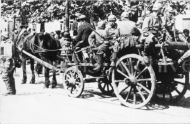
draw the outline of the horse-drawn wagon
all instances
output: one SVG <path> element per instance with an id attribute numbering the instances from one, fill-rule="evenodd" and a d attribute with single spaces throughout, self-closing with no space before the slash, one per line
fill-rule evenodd
<path id="1" fill-rule="evenodd" d="M 106 55 L 104 61 L 105 59 L 104 68 L 99 72 L 94 72 L 93 69 L 95 63 L 96 63 L 94 50 L 90 47 L 83 48 L 79 50 L 73 51 L 70 57 L 66 58 L 73 58 L 68 61 L 66 70 L 63 77 L 63 81 L 64 87 L 67 92 L 69 96 L 75 97 L 79 97 L 82 93 L 84 89 L 84 83 L 88 81 L 88 75 L 90 75 L 97 79 L 99 89 L 105 94 L 111 94 L 114 92 L 117 97 L 123 105 L 133 108 L 139 108 L 144 106 L 149 103 L 152 98 L 155 98 L 160 101 L 174 103 L 178 101 L 183 97 L 186 92 L 189 85 L 189 73 L 188 69 L 189 61 L 187 60 L 180 65 L 176 62 L 181 56 L 178 50 L 170 49 L 162 40 L 153 46 L 151 53 L 156 53 L 151 56 L 151 60 L 148 64 L 145 60 L 142 53 L 143 51 L 143 45 L 137 45 L 136 50 L 138 52 L 130 52 L 122 54 L 122 56 L 118 56 L 117 60 L 115 63 L 116 66 L 111 66 L 110 61 L 110 55 Z M 109 54 L 112 54 L 111 49 Z"/>
<path id="2" fill-rule="evenodd" d="M 59 57 L 62 61 L 61 68 L 52 65 L 37 58 L 20 48 L 18 49 L 27 55 L 31 57 L 46 67 L 55 71 L 58 70 L 63 73 L 63 82 L 64 88 L 69 96 L 74 97 L 80 97 L 84 89 L 84 84 L 89 81 L 88 75 L 92 76 L 98 82 L 98 86 L 102 93 L 109 95 L 114 92 L 117 97 L 123 105 L 133 108 L 139 108 L 144 106 L 150 102 L 153 97 L 161 100 L 167 102 L 176 102 L 182 98 L 187 90 L 187 88 L 189 85 L 189 73 L 187 69 L 189 62 L 185 61 L 180 65 L 176 63 L 180 56 L 176 56 L 174 50 L 169 49 L 161 39 L 151 50 L 154 50 L 150 53 L 155 53 L 151 56 L 152 60 L 147 63 L 144 58 L 143 51 L 143 45 L 137 45 L 135 48 L 136 52 L 130 52 L 130 47 L 125 50 L 126 53 L 118 53 L 117 61 L 113 64 L 111 64 L 110 57 L 113 53 L 113 47 L 110 47 L 110 52 L 104 56 L 104 63 L 103 68 L 99 71 L 94 71 L 93 69 L 96 63 L 96 49 L 89 46 L 84 48 L 76 49 L 73 50 L 71 46 L 68 47 L 68 49 L 56 49 L 66 51 Z"/>

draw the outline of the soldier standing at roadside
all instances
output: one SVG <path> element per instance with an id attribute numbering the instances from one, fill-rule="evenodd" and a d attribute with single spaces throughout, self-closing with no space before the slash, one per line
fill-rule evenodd
<path id="1" fill-rule="evenodd" d="M 6 41 L 8 42 L 1 42 L 0 44 L 1 52 L 0 57 L 0 61 L 1 69 L 0 76 L 5 83 L 6 84 L 7 92 L 5 95 L 15 95 L 16 93 L 15 84 L 15 80 L 13 74 L 14 74 L 15 66 L 14 60 L 12 54 L 13 56 L 13 45 L 11 41 Z"/>

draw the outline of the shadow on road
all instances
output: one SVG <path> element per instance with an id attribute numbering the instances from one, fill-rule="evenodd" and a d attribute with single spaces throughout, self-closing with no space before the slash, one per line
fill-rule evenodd
<path id="1" fill-rule="evenodd" d="M 185 108 L 189 108 L 190 110 L 190 97 L 186 97 L 188 98 L 181 98 L 183 99 L 179 101 L 175 106 L 179 106 Z"/>
<path id="2" fill-rule="evenodd" d="M 57 84 L 56 88 L 64 89 L 62 88 L 64 88 L 63 84 Z"/>
<path id="3" fill-rule="evenodd" d="M 154 106 L 157 105 L 155 106 L 159 105 L 160 107 L 164 106 L 165 108 L 166 109 L 170 107 L 168 106 L 174 106 L 186 108 L 190 108 L 190 97 L 186 98 L 185 97 L 183 98 L 176 103 L 168 102 L 161 101 L 154 99 L 150 102 L 150 106 Z"/>
<path id="4" fill-rule="evenodd" d="M 34 84 L 44 84 L 44 81 L 39 81 Z"/>
<path id="5" fill-rule="evenodd" d="M 114 94 L 106 95 L 100 92 L 92 90 L 87 90 L 89 91 L 85 90 L 84 93 L 83 95 L 82 93 L 82 98 L 89 98 L 97 96 L 100 98 L 98 99 L 111 98 L 115 97 L 115 95 Z"/>
<path id="6" fill-rule="evenodd" d="M 81 98 L 89 99 L 95 97 L 97 97 L 95 98 L 99 100 L 103 99 L 107 101 L 109 101 L 115 103 L 115 104 L 119 102 L 118 98 L 116 98 L 115 94 L 107 95 L 104 94 L 100 92 L 92 90 L 87 90 L 89 91 L 85 91 L 82 95 Z M 154 102 L 150 102 L 150 103 L 145 106 L 145 107 L 139 109 L 146 110 L 161 110 L 168 109 L 169 107 L 169 105 L 165 104 L 158 104 Z M 124 106 L 123 104 L 120 105 Z"/>
<path id="7" fill-rule="evenodd" d="M 18 93 L 15 95 L 19 96 L 23 96 L 28 95 L 26 96 L 32 95 L 36 95 L 45 94 L 42 92 L 34 92 L 36 93 L 32 92 L 25 92 L 21 93 Z"/>
<path id="8" fill-rule="evenodd" d="M 160 110 L 169 109 L 169 105 L 167 104 L 163 104 L 151 101 L 150 103 L 145 106 L 145 110 Z"/>

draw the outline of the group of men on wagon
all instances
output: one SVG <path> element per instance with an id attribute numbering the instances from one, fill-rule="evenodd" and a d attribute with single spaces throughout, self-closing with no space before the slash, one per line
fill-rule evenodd
<path id="1" fill-rule="evenodd" d="M 85 47 L 89 45 L 95 48 L 97 48 L 97 52 L 96 52 L 98 59 L 97 64 L 95 64 L 94 71 L 98 71 L 102 68 L 104 61 L 103 55 L 106 54 L 109 49 L 110 46 L 113 46 L 113 53 L 111 59 L 111 66 L 114 66 L 116 60 L 117 54 L 119 50 L 126 49 L 130 47 L 134 47 L 137 43 L 141 43 L 145 44 L 148 48 L 152 42 L 157 42 L 157 38 L 163 33 L 161 31 L 164 29 L 168 31 L 170 35 L 172 40 L 170 41 L 175 41 L 179 40 L 183 42 L 184 43 L 190 43 L 190 41 L 189 30 L 185 29 L 183 33 L 178 33 L 178 37 L 175 35 L 177 34 L 174 30 L 175 20 L 174 16 L 175 12 L 172 10 L 168 10 L 168 15 L 163 18 L 163 14 L 159 12 L 162 5 L 162 4 L 159 3 L 154 5 L 152 9 L 152 13 L 146 17 L 145 18 L 142 25 L 142 29 L 137 28 L 136 23 L 132 21 L 129 20 L 129 13 L 124 11 L 121 15 L 121 22 L 126 25 L 128 25 L 126 30 L 125 28 L 125 34 L 127 38 L 128 39 L 122 40 L 121 41 L 121 37 L 123 37 L 122 30 L 123 30 L 119 25 L 118 21 L 115 15 L 111 14 L 108 17 L 107 21 L 102 21 L 98 22 L 96 29 L 96 30 L 88 23 L 87 18 L 85 15 L 77 15 L 77 23 L 78 23 L 75 28 L 76 30 L 77 28 L 77 34 L 72 40 L 75 49 L 76 48 L 80 48 Z M 184 59 L 190 56 L 189 52 L 187 52 L 187 53 Z M 145 60 L 149 53 L 145 51 Z M 173 43 L 173 44 L 169 42 L 169 45 L 174 45 L 172 44 L 178 45 L 178 43 Z M 15 89 L 13 92 L 9 93 L 10 94 L 14 94 L 16 93 Z M 180 58 L 179 63 L 182 62 Z M 144 42 L 140 42 L 144 40 L 145 38 Z"/>
<path id="2" fill-rule="evenodd" d="M 79 22 L 78 30 L 78 34 L 74 40 L 74 44 L 78 47 L 82 47 L 89 44 L 90 45 L 94 47 L 97 47 L 98 49 L 97 53 L 98 61 L 94 70 L 98 70 L 102 67 L 103 59 L 103 54 L 106 53 L 109 48 L 109 46 L 117 46 L 112 57 L 113 64 L 116 58 L 119 49 L 118 48 L 123 49 L 127 47 L 126 45 L 133 44 L 133 45 L 139 43 L 146 45 L 148 49 L 151 45 L 151 43 L 154 42 L 158 42 L 158 38 L 164 33 L 161 31 L 165 30 L 169 33 L 170 39 L 169 46 L 171 42 L 176 41 L 176 45 L 180 42 L 178 42 L 177 41 L 179 41 L 183 43 L 189 43 L 189 30 L 185 28 L 184 32 L 179 32 L 175 30 L 175 11 L 171 9 L 166 13 L 168 15 L 163 15 L 160 11 L 162 4 L 158 3 L 153 6 L 151 14 L 145 18 L 141 29 L 137 28 L 135 22 L 129 20 L 129 13 L 127 12 L 123 12 L 121 16 L 121 20 L 122 21 L 117 24 L 117 20 L 116 16 L 112 15 L 108 16 L 108 17 L 107 21 L 100 21 L 97 26 L 97 28 L 94 32 L 92 26 L 85 21 L 86 17 L 83 15 L 79 16 L 78 20 Z M 117 40 L 115 39 L 123 37 L 122 36 L 122 27 L 117 25 L 121 24 L 119 23 L 125 23 L 127 29 L 125 29 L 125 35 L 127 35 L 128 39 L 130 38 L 128 37 L 136 37 L 136 39 L 132 38 L 133 40 L 126 40 L 126 38 L 124 44 L 122 41 L 116 42 Z M 152 54 L 145 50 L 145 59 L 150 54 Z M 126 47 L 121 47 L 124 45 Z"/>
<path id="3" fill-rule="evenodd" d="M 97 50 L 96 54 L 98 59 L 97 63 L 94 68 L 94 71 L 99 71 L 101 68 L 103 64 L 103 55 L 107 53 L 109 51 L 109 47 L 111 46 L 115 46 L 113 48 L 113 53 L 111 59 L 111 66 L 114 66 L 118 51 L 119 51 L 120 47 L 120 41 L 118 42 L 122 35 L 122 33 L 117 23 L 117 19 L 116 16 L 111 14 L 108 18 L 107 21 L 102 21 L 98 22 L 96 29 L 96 30 L 92 28 L 92 27 L 86 20 L 86 19 L 85 15 L 80 15 L 78 19 L 79 23 L 78 24 L 78 34 L 74 39 L 73 37 L 74 46 L 77 47 L 84 47 L 89 45 L 92 47 L 97 49 Z M 129 28 L 125 30 L 128 37 L 136 36 L 140 36 L 140 31 L 136 28 L 135 23 L 131 21 L 128 19 L 129 15 L 130 14 L 126 12 L 121 15 L 122 17 L 122 22 L 129 25 L 128 27 Z M 127 41 L 130 42 L 135 42 L 133 41 Z"/>

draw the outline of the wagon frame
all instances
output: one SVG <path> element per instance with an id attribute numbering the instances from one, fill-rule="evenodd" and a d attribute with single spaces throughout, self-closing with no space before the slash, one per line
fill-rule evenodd
<path id="1" fill-rule="evenodd" d="M 174 77 L 170 82 L 164 82 L 156 77 L 155 71 L 157 72 L 152 66 L 151 64 L 147 64 L 144 59 L 142 55 L 138 54 L 131 53 L 131 54 L 124 55 L 116 60 L 115 66 L 111 66 L 109 62 L 104 63 L 104 70 L 95 74 L 93 79 L 96 79 L 99 88 L 104 94 L 109 95 L 114 92 L 115 94 L 122 104 L 131 108 L 140 108 L 146 105 L 150 102 L 153 97 L 157 96 L 161 101 L 170 102 L 174 103 L 181 99 L 184 95 L 189 85 L 189 72 L 183 73 L 185 72 L 177 72 L 177 74 L 185 74 L 185 82 L 174 81 Z M 87 74 L 84 69 L 88 69 L 94 67 L 95 63 L 92 63 L 89 55 L 91 55 L 92 51 L 90 52 L 86 50 L 92 48 L 88 47 L 78 50 L 73 50 L 69 49 L 65 51 L 72 51 L 69 55 L 67 52 L 62 59 L 65 65 L 60 68 L 54 66 L 32 55 L 20 48 L 18 48 L 21 52 L 27 55 L 43 65 L 44 66 L 53 70 L 60 71 L 60 72 L 64 70 L 63 77 L 63 82 L 64 88 L 69 96 L 74 97 L 80 97 L 84 89 L 84 84 L 90 78 L 86 77 Z M 163 51 L 163 44 L 158 44 L 159 47 L 162 54 L 161 62 L 157 65 L 164 67 L 170 65 L 173 61 L 167 61 L 166 57 Z M 82 62 L 78 60 L 78 53 L 82 53 L 83 57 L 87 56 L 88 61 L 84 58 Z M 173 96 L 172 92 L 176 92 L 178 94 L 175 96 Z M 158 89 L 158 86 L 162 88 L 161 93 Z M 181 85 L 180 89 L 177 88 L 178 85 Z M 105 75 L 101 75 L 102 71 Z"/>

